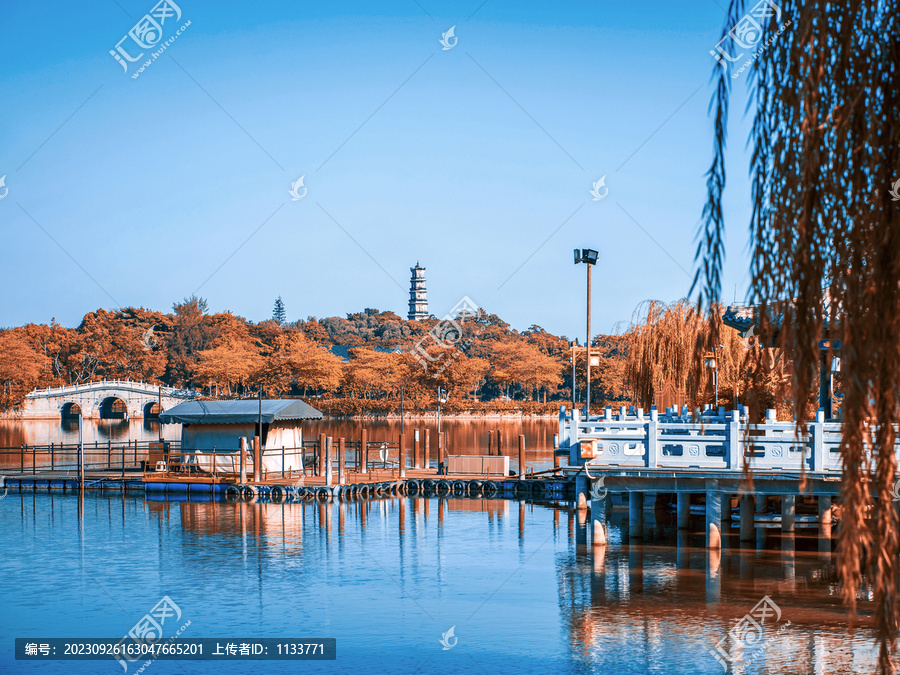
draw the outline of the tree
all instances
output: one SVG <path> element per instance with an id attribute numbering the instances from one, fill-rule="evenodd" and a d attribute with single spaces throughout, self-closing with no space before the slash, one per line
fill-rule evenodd
<path id="1" fill-rule="evenodd" d="M 339 386 L 343 369 L 343 362 L 326 348 L 319 346 L 299 331 L 289 330 L 277 337 L 272 353 L 267 357 L 263 366 L 257 377 L 257 381 L 271 390 L 279 392 L 287 392 L 295 385 L 305 390 L 309 388 L 331 392 Z"/>
<path id="2" fill-rule="evenodd" d="M 826 337 L 842 339 L 842 370 L 852 375 L 844 379 L 841 500 L 844 513 L 839 531 L 838 564 L 843 598 L 852 613 L 856 610 L 856 593 L 865 574 L 873 579 L 880 672 L 894 671 L 891 656 L 897 647 L 900 590 L 900 521 L 891 497 L 898 467 L 894 447 L 900 414 L 900 339 L 900 210 L 888 191 L 900 192 L 895 173 L 900 164 L 900 52 L 900 11 L 897 1 L 860 0 L 848 3 L 782 1 L 771 10 L 759 43 L 767 45 L 749 64 L 747 82 L 755 115 L 750 138 L 752 147 L 751 285 L 749 299 L 757 306 L 762 340 L 774 337 L 793 363 L 794 401 L 805 402 L 813 389 L 819 358 L 818 339 Z M 722 199 L 725 186 L 725 146 L 732 72 L 716 66 L 714 149 L 697 255 L 700 299 L 709 307 L 719 299 L 725 233 Z M 744 13 L 743 1 L 732 0 L 722 38 Z M 802 404 L 795 411 L 801 423 L 807 411 Z M 790 31 L 778 27 L 790 20 Z"/>
<path id="3" fill-rule="evenodd" d="M 197 354 L 208 348 L 217 335 L 207 314 L 208 307 L 205 299 L 193 295 L 189 298 L 185 298 L 182 303 L 173 303 L 174 318 L 168 342 L 169 361 L 166 372 L 166 378 L 169 383 L 179 385 L 191 383 L 197 363 Z"/>
<path id="4" fill-rule="evenodd" d="M 50 379 L 50 359 L 32 346 L 28 341 L 26 334 L 21 328 L 0 332 L 0 392 L 0 409 L 8 409 L 23 402 L 27 394 L 44 381 Z"/>
<path id="5" fill-rule="evenodd" d="M 272 319 L 280 326 L 284 325 L 286 318 L 286 313 L 284 304 L 280 295 L 275 302 L 274 306 Z"/>

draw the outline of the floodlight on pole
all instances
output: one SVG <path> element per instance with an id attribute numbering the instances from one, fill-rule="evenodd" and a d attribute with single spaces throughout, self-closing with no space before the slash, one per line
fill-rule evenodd
<path id="1" fill-rule="evenodd" d="M 574 264 L 583 263 L 587 266 L 587 289 L 586 334 L 586 395 L 585 418 L 589 420 L 590 410 L 590 383 L 591 353 L 591 268 L 597 263 L 599 254 L 597 250 L 589 249 L 574 249 Z"/>

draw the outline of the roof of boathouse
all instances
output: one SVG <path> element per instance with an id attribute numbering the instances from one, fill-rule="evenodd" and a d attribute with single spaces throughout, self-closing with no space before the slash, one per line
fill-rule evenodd
<path id="1" fill-rule="evenodd" d="M 256 423 L 261 416 L 262 422 L 267 423 L 284 420 L 321 419 L 324 414 L 300 399 L 272 399 L 266 400 L 247 399 L 228 401 L 190 401 L 179 404 L 159 415 L 161 423 L 202 424 L 223 424 Z"/>

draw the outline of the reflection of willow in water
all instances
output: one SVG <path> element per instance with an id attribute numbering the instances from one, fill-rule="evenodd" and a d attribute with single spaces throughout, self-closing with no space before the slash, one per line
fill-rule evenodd
<path id="1" fill-rule="evenodd" d="M 588 667 L 625 663 L 644 663 L 648 671 L 669 672 L 673 671 L 721 673 L 724 661 L 733 672 L 800 673 L 872 672 L 875 661 L 870 603 L 860 603 L 861 613 L 857 625 L 862 627 L 851 640 L 846 636 L 847 614 L 833 588 L 835 571 L 832 554 L 796 553 L 793 543 L 782 542 L 782 551 L 689 548 L 687 533 L 681 532 L 676 545 L 650 546 L 638 540 L 611 536 L 612 546 L 593 548 L 577 545 L 569 548 L 575 555 L 557 558 L 560 615 L 567 626 L 572 654 Z M 767 595 L 780 606 L 780 620 L 761 627 L 750 636 L 761 639 L 753 647 L 735 640 L 752 608 Z M 575 545 L 586 523 L 570 512 L 570 542 Z M 696 636 L 691 652 L 685 652 L 685 635 Z M 717 662 L 714 650 L 720 644 L 725 656 Z"/>

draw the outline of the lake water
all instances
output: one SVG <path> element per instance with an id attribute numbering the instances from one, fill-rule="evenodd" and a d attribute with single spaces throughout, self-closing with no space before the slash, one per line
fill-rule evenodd
<path id="1" fill-rule="evenodd" d="M 125 673 L 115 661 L 59 661 L 31 663 L 12 660 L 12 637 L 122 637 L 166 595 L 179 607 L 181 618 L 162 627 L 166 637 L 190 620 L 181 638 L 330 637 L 337 639 L 337 662 L 248 662 L 156 661 L 144 673 L 577 673 L 724 673 L 711 651 L 720 643 L 736 673 L 870 673 L 874 666 L 869 601 L 860 602 L 861 621 L 851 637 L 833 578 L 832 553 L 819 554 L 816 539 L 766 540 L 761 550 L 706 552 L 699 533 L 679 542 L 673 529 L 659 527 L 648 510 L 644 542 L 623 539 L 625 514 L 614 510 L 608 547 L 597 554 L 584 544 L 584 526 L 568 506 L 504 500 L 417 498 L 321 504 L 148 501 L 143 498 L 87 494 L 80 509 L 78 496 L 9 492 L 0 502 L 4 550 L 0 560 L 5 609 L 0 615 L 0 673 Z M 742 633 L 745 649 L 724 638 L 735 623 L 752 613 L 766 595 L 779 610 L 778 619 L 770 611 L 760 634 Z M 134 674 L 144 661 L 136 661 L 126 673 Z"/>

